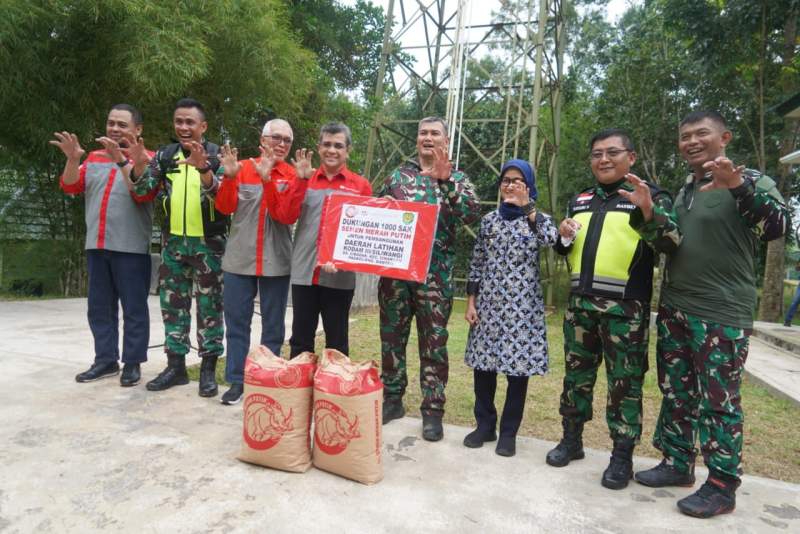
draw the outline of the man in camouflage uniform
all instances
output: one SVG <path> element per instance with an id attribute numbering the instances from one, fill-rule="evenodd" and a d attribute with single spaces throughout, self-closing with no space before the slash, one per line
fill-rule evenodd
<path id="1" fill-rule="evenodd" d="M 383 424 L 405 415 L 402 399 L 407 385 L 406 352 L 412 317 L 416 317 L 419 342 L 420 376 L 422 394 L 423 438 L 429 441 L 437 441 L 443 438 L 442 421 L 445 402 L 445 388 L 448 376 L 447 325 L 452 307 L 453 291 L 452 279 L 456 234 L 459 225 L 476 221 L 480 215 L 478 199 L 469 180 L 463 172 L 452 169 L 447 152 L 449 141 L 446 122 L 440 117 L 429 117 L 421 120 L 418 127 L 417 148 L 420 162 L 411 162 L 393 172 L 384 182 L 377 194 L 400 200 L 439 204 L 439 213 L 430 266 L 426 280 L 422 283 L 383 278 L 379 281 L 380 330 L 382 353 L 382 379 L 384 387 Z"/>
<path id="2" fill-rule="evenodd" d="M 665 228 L 645 241 L 636 231 L 644 219 L 643 212 L 628 200 L 635 183 L 641 184 L 644 195 L 667 212 L 671 207 L 671 198 L 667 193 L 629 173 L 637 157 L 629 135 L 621 129 L 606 129 L 596 134 L 590 141 L 590 166 L 597 182 L 571 199 L 566 218 L 558 228 L 561 236 L 554 249 L 568 258 L 571 274 L 571 293 L 563 324 L 566 368 L 560 405 L 564 435 L 560 443 L 546 455 L 547 464 L 557 467 L 566 466 L 571 460 L 583 458 L 582 433 L 584 423 L 592 418 L 593 391 L 599 365 L 604 359 L 608 385 L 606 419 L 614 445 L 609 466 L 602 475 L 601 484 L 610 489 L 624 489 L 632 477 L 632 454 L 642 432 L 642 391 L 644 376 L 648 368 L 647 355 L 650 306 L 655 249 L 660 252 L 675 246 L 673 234 Z"/>
<path id="3" fill-rule="evenodd" d="M 680 124 L 678 148 L 692 171 L 676 198 L 674 209 L 670 212 L 658 206 L 652 207 L 653 219 L 645 225 L 645 232 L 658 232 L 663 226 L 677 223 L 681 235 L 679 247 L 668 257 L 658 316 L 657 366 L 663 399 L 654 437 L 654 446 L 663 452 L 663 461 L 654 468 L 636 473 L 636 481 L 651 487 L 692 486 L 694 482 L 695 443 L 698 432 L 703 458 L 709 470 L 708 481 L 695 493 L 677 502 L 680 512 L 697 517 L 708 517 L 732 511 L 735 507 L 735 491 L 740 484 L 743 435 L 740 389 L 756 300 L 754 267 L 758 240 L 767 241 L 785 235 L 787 211 L 773 181 L 760 173 L 735 164 L 725 156 L 725 149 L 732 137 L 723 118 L 716 112 L 698 111 L 688 115 Z M 644 195 L 635 195 L 630 199 L 646 212 L 650 203 Z"/>
<path id="4" fill-rule="evenodd" d="M 178 101 L 174 109 L 173 122 L 178 142 L 160 148 L 148 166 L 134 167 L 133 176 L 135 191 L 142 192 L 157 189 L 165 210 L 162 245 L 162 263 L 159 270 L 161 307 L 165 331 L 165 350 L 168 361 L 168 367 L 146 385 L 148 390 L 158 391 L 189 383 L 184 360 L 190 348 L 191 305 L 193 294 L 197 304 L 197 340 L 202 361 L 199 388 L 200 397 L 213 397 L 219 392 L 215 378 L 216 361 L 223 351 L 223 303 L 222 298 L 223 276 L 221 261 L 225 245 L 228 218 L 214 208 L 214 196 L 219 184 L 214 172 L 219 168 L 218 145 L 202 140 L 207 127 L 204 109 L 196 100 L 186 98 Z"/>

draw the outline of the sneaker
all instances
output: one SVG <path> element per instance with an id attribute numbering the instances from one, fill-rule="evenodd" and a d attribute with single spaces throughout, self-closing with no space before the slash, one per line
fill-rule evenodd
<path id="1" fill-rule="evenodd" d="M 662 460 L 660 464 L 651 469 L 637 472 L 634 477 L 637 482 L 646 486 L 659 488 L 670 486 L 691 487 L 695 482 L 695 477 L 692 469 L 689 473 L 684 473 L 671 466 L 667 465 L 666 460 Z"/>
<path id="2" fill-rule="evenodd" d="M 386 424 L 392 420 L 404 417 L 405 413 L 404 407 L 402 403 L 402 399 L 386 398 L 383 403 L 382 412 L 382 424 Z"/>
<path id="3" fill-rule="evenodd" d="M 115 360 L 110 362 L 96 362 L 92 364 L 90 368 L 86 371 L 76 375 L 75 380 L 80 383 L 91 382 L 99 379 L 117 375 L 119 372 L 119 365 Z"/>
<path id="4" fill-rule="evenodd" d="M 234 383 L 230 387 L 222 396 L 220 402 L 224 405 L 234 405 L 238 403 L 242 400 L 243 394 L 243 385 Z"/>
<path id="5" fill-rule="evenodd" d="M 434 415 L 423 415 L 422 417 L 423 421 L 423 429 L 422 434 L 424 439 L 431 442 L 440 441 L 443 437 L 442 417 Z"/>
<path id="6" fill-rule="evenodd" d="M 123 387 L 130 387 L 139 383 L 141 376 L 139 363 L 125 363 L 120 378 L 120 385 Z"/>
<path id="7" fill-rule="evenodd" d="M 677 505 L 680 511 L 685 514 L 693 517 L 702 518 L 707 518 L 731 512 L 735 509 L 735 484 L 727 484 L 722 481 L 709 477 L 709 479 L 702 485 L 698 491 L 693 494 L 678 501 Z"/>
<path id="8" fill-rule="evenodd" d="M 488 432 L 478 429 L 476 429 L 468 434 L 463 441 L 463 446 L 470 448 L 481 448 L 485 442 L 497 441 L 497 436 L 494 430 Z"/>

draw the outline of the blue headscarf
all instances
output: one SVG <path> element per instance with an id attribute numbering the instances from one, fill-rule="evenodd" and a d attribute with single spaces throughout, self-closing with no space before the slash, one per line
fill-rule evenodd
<path id="1" fill-rule="evenodd" d="M 527 161 L 519 159 L 513 159 L 506 162 L 501 169 L 500 180 L 497 187 L 501 187 L 502 177 L 509 168 L 515 168 L 521 172 L 529 190 L 530 199 L 535 201 L 538 197 L 538 192 L 536 186 L 534 172 L 531 166 Z M 508 220 L 513 220 L 525 215 L 521 207 L 504 202 L 499 206 L 499 212 L 503 219 Z"/>

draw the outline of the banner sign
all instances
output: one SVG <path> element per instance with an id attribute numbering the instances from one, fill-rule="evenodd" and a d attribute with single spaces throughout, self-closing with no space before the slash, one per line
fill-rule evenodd
<path id="1" fill-rule="evenodd" d="M 437 205 L 360 196 L 332 194 L 325 201 L 320 222 L 318 249 L 318 264 L 333 263 L 338 269 L 375 274 L 392 278 L 422 282 L 426 278 L 430 262 L 439 209 Z"/>

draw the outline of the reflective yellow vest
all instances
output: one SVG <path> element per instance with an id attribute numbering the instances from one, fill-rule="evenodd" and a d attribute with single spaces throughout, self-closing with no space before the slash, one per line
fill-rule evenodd
<path id="1" fill-rule="evenodd" d="M 579 194 L 570 203 L 569 216 L 581 223 L 581 227 L 567 255 L 570 272 L 571 288 L 573 293 L 614 298 L 649 300 L 651 295 L 654 258 L 653 251 L 630 225 L 630 215 L 637 208 L 614 192 L 607 196 L 600 195 L 592 188 Z"/>

